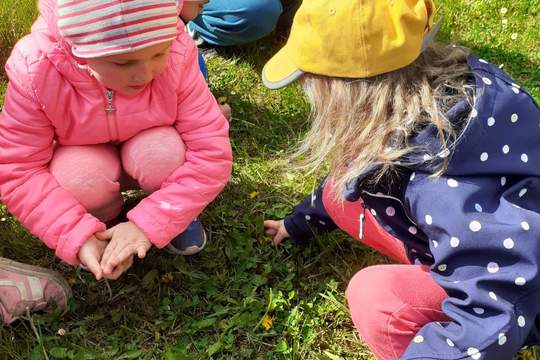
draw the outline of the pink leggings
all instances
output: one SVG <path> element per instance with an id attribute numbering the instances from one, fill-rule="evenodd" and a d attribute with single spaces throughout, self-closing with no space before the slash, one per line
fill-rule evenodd
<path id="1" fill-rule="evenodd" d="M 102 221 L 107 222 L 117 217 L 120 213 L 122 204 L 121 191 L 131 189 L 141 189 L 148 193 L 155 191 L 160 188 L 163 182 L 185 161 L 185 146 L 178 133 L 173 127 L 156 127 L 141 132 L 118 147 L 112 144 L 87 145 L 83 146 L 57 146 L 49 167 L 50 171 L 62 187 L 68 191 L 92 214 Z"/>
<path id="2" fill-rule="evenodd" d="M 411 265 L 408 260 L 402 242 L 390 235 L 380 227 L 370 212 L 366 210 L 363 243 L 378 250 L 387 256 L 405 265 L 378 265 L 365 268 L 358 272 L 349 283 L 347 291 L 347 298 L 353 323 L 362 337 L 378 360 L 398 359 L 405 351 L 412 339 L 422 326 L 429 322 L 448 320 L 441 310 L 441 303 L 448 295 L 431 277 L 426 266 Z M 358 240 L 360 210 L 362 201 L 338 203 L 330 190 L 330 186 L 324 186 L 323 201 L 325 208 L 337 226 Z"/>

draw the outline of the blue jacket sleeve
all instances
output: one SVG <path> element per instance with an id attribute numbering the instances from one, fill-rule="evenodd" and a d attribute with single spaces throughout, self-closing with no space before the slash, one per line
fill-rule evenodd
<path id="1" fill-rule="evenodd" d="M 416 335 L 401 359 L 456 359 L 511 360 L 521 347 L 531 340 L 530 336 L 536 332 L 535 319 L 540 310 L 540 274 L 538 265 L 540 256 L 540 177 L 505 177 L 491 176 L 440 178 L 434 180 L 426 176 L 417 176 L 409 185 L 406 195 L 412 215 L 429 239 L 431 251 L 435 261 L 431 269 L 432 278 L 450 295 L 442 304 L 442 309 L 450 321 L 428 323 Z"/>
<path id="2" fill-rule="evenodd" d="M 336 224 L 332 220 L 324 207 L 323 200 L 323 195 L 324 183 L 317 189 L 304 199 L 301 203 L 294 207 L 292 213 L 284 219 L 285 227 L 291 238 L 298 243 L 304 243 L 310 240 L 316 234 L 322 234 L 333 230 L 337 228 Z"/>

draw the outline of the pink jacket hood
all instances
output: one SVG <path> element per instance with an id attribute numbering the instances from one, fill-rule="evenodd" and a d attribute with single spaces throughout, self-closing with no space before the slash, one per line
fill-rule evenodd
<path id="1" fill-rule="evenodd" d="M 141 228 L 156 247 L 164 247 L 178 234 L 220 193 L 230 176 L 232 155 L 228 134 L 228 124 L 222 114 L 199 69 L 197 49 L 180 22 L 177 39 L 172 43 L 168 64 L 164 72 L 152 81 L 143 92 L 131 99 L 115 93 L 112 101 L 115 111 L 107 114 L 106 90 L 90 75 L 83 62 L 71 55 L 70 47 L 56 29 L 55 0 L 39 0 L 40 16 L 33 25 L 31 33 L 18 42 L 6 64 L 9 81 L 3 109 L 0 117 L 0 198 L 10 211 L 35 235 L 56 251 L 57 256 L 71 264 L 78 264 L 77 254 L 83 243 L 94 233 L 105 229 L 105 225 L 86 211 L 69 193 L 62 188 L 50 173 L 48 167 L 53 155 L 55 142 L 61 145 L 85 145 L 107 143 L 121 143 L 146 129 L 159 126 L 172 126 L 178 131 L 186 146 L 186 161 L 167 180 L 160 189 L 144 199 L 128 213 L 128 218 Z M 163 202 L 182 205 L 182 214 L 160 206 Z"/>

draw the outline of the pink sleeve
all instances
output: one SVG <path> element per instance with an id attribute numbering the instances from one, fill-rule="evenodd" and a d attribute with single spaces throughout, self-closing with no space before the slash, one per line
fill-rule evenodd
<path id="1" fill-rule="evenodd" d="M 105 229 L 105 225 L 92 216 L 66 191 L 58 183 L 49 171 L 48 166 L 53 154 L 53 142 L 54 130 L 50 122 L 46 117 L 33 93 L 26 66 L 26 59 L 15 53 L 6 67 L 10 80 L 8 86 L 3 110 L 0 114 L 0 198 L 7 207 L 31 233 L 40 238 L 49 248 L 56 249 L 57 256 L 68 263 L 74 265 L 78 263 L 78 252 L 83 243 L 95 232 Z"/>
<path id="2" fill-rule="evenodd" d="M 161 248 L 167 245 L 174 237 L 182 232 L 222 190 L 230 177 L 232 165 L 232 152 L 228 132 L 228 123 L 222 114 L 216 100 L 209 90 L 199 68 L 197 48 L 193 45 L 187 50 L 185 69 L 180 68 L 182 84 L 178 96 L 178 109 L 176 127 L 186 146 L 185 162 L 166 181 L 160 189 L 141 201 L 137 206 L 128 213 L 128 218 L 140 227 L 156 247 Z"/>

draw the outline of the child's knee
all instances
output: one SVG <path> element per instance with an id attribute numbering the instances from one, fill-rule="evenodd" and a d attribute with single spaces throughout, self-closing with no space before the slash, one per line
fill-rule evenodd
<path id="1" fill-rule="evenodd" d="M 440 309 L 440 305 L 446 295 L 431 278 L 426 269 L 413 265 L 378 265 L 366 268 L 358 272 L 350 281 L 347 291 L 347 299 L 353 323 L 367 344 L 379 359 L 395 359 L 401 355 L 419 329 L 424 325 L 432 321 L 443 321 L 447 319 Z"/>
<path id="2" fill-rule="evenodd" d="M 120 189 L 118 181 L 121 171 L 121 167 L 117 151 L 113 145 L 101 145 L 75 146 L 57 146 L 49 166 L 50 171 L 62 188 L 66 190 L 86 209 L 100 219 L 106 221 L 112 219 L 120 209 L 121 204 Z"/>
<path id="3" fill-rule="evenodd" d="M 280 0 L 249 0 L 244 3 L 246 4 L 241 4 L 246 10 L 245 19 L 243 19 L 246 23 L 244 36 L 246 41 L 255 41 L 271 33 L 274 29 L 283 10 Z"/>
<path id="4" fill-rule="evenodd" d="M 258 3 L 258 6 L 252 5 L 252 11 L 251 18 L 260 23 L 260 37 L 263 37 L 273 31 L 281 14 L 283 10 L 280 0 L 264 0 L 262 1 L 257 1 L 254 3 Z M 261 19 L 265 19 L 262 23 L 260 21 Z"/>
<path id="5" fill-rule="evenodd" d="M 358 271 L 350 281 L 347 288 L 346 295 L 351 315 L 355 326 L 362 334 L 369 330 L 373 330 L 373 324 L 379 324 L 378 320 L 374 323 L 373 319 L 377 319 L 385 314 L 385 309 L 381 308 L 381 301 L 386 292 L 385 288 L 392 285 L 381 281 L 387 279 L 382 279 L 385 275 L 382 266 L 371 266 Z"/>
<path id="6" fill-rule="evenodd" d="M 185 162 L 185 145 L 177 131 L 172 127 L 167 126 L 165 127 L 158 127 L 146 130 L 138 134 L 123 144 L 121 151 L 122 164 L 126 173 L 136 180 L 144 191 L 150 193 L 159 189 L 165 180 L 180 166 Z"/>
<path id="7" fill-rule="evenodd" d="M 392 347 L 392 339 L 389 338 L 389 324 L 394 312 L 398 310 L 401 305 L 396 299 L 392 297 L 392 289 L 395 280 L 392 273 L 387 272 L 384 265 L 373 266 L 360 270 L 351 280 L 347 289 L 347 298 L 351 316 L 354 324 L 363 339 L 374 353 L 381 359 L 388 359 L 397 358 Z"/>

